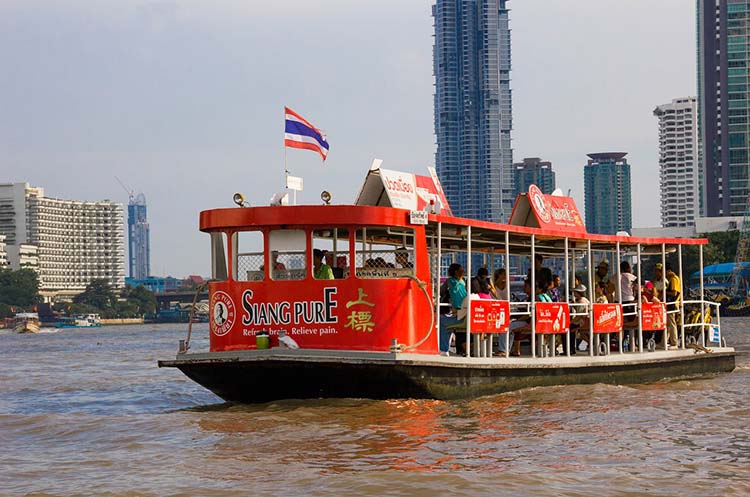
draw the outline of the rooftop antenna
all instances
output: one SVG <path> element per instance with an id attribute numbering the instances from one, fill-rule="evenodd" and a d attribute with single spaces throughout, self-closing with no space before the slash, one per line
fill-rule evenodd
<path id="1" fill-rule="evenodd" d="M 130 189 L 128 189 L 122 181 L 116 176 L 114 176 L 117 181 L 120 185 L 126 192 L 128 195 L 129 202 L 132 202 L 134 198 L 134 190 Z"/>

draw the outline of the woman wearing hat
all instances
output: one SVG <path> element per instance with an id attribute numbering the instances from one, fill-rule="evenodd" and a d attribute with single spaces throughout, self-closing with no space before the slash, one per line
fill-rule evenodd
<path id="1" fill-rule="evenodd" d="M 644 303 L 659 302 L 659 299 L 655 296 L 654 291 L 654 285 L 651 281 L 647 280 L 642 287 L 641 292 L 641 296 L 643 304 Z"/>

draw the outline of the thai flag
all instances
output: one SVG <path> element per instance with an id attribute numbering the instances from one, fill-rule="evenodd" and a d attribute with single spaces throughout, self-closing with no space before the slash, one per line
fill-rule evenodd
<path id="1" fill-rule="evenodd" d="M 295 148 L 317 151 L 325 162 L 329 148 L 325 135 L 318 129 L 291 109 L 285 106 L 285 146 Z"/>

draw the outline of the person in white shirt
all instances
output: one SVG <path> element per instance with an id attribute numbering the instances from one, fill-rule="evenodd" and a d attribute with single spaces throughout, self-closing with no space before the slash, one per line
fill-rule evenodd
<path id="1" fill-rule="evenodd" d="M 620 265 L 620 289 L 621 303 L 625 304 L 635 302 L 635 295 L 637 291 L 636 286 L 636 276 L 632 274 L 630 264 L 626 261 L 622 261 Z"/>

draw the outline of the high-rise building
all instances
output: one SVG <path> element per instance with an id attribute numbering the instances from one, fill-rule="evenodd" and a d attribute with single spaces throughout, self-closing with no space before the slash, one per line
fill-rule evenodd
<path id="1" fill-rule="evenodd" d="M 131 194 L 128 206 L 128 233 L 129 255 L 129 276 L 137 280 L 142 280 L 148 278 L 150 274 L 150 253 L 149 226 L 147 218 L 147 206 L 144 194 L 140 193 L 134 199 Z"/>
<path id="2" fill-rule="evenodd" d="M 499 222 L 508 220 L 513 206 L 514 197 L 511 139 L 512 115 L 510 81 L 511 57 L 509 18 L 505 0 L 437 0 L 433 8 L 435 34 L 434 57 L 435 93 L 434 98 L 435 130 L 437 141 L 436 168 L 453 213 L 458 216 Z"/>
<path id="3" fill-rule="evenodd" d="M 699 132 L 701 136 L 701 168 L 699 181 L 701 188 L 701 211 L 704 216 L 740 216 L 744 213 L 745 200 L 750 192 L 748 180 L 750 176 L 750 96 L 748 88 L 750 81 L 750 4 L 745 0 L 697 0 L 698 44 L 697 57 L 699 112 Z"/>
<path id="4" fill-rule="evenodd" d="M 697 102 L 695 97 L 673 99 L 671 103 L 658 106 L 653 112 L 659 121 L 659 155 L 661 202 L 661 227 L 689 227 L 694 225 L 695 220 L 700 214 L 699 207 L 697 147 L 698 149 Z"/>
<path id="5" fill-rule="evenodd" d="M 548 161 L 543 161 L 539 158 L 524 158 L 522 162 L 513 164 L 514 175 L 515 195 L 527 192 L 531 184 L 538 186 L 543 193 L 550 194 L 555 190 L 556 184 L 555 173 L 552 169 L 552 163 Z"/>
<path id="6" fill-rule="evenodd" d="M 93 279 L 106 279 L 114 288 L 121 288 L 124 284 L 123 212 L 120 204 L 108 201 L 89 202 L 45 197 L 43 189 L 30 187 L 28 183 L 0 184 L 0 233 L 6 236 L 8 257 L 11 267 L 34 267 L 39 275 L 40 293 L 48 298 L 60 295 L 67 296 L 81 293 Z"/>
<path id="7" fill-rule="evenodd" d="M 630 166 L 625 158 L 627 153 L 620 152 L 588 153 L 589 161 L 584 167 L 585 219 L 586 228 L 589 233 L 608 234 L 615 234 L 621 230 L 630 233 L 632 226 L 631 193 Z"/>

